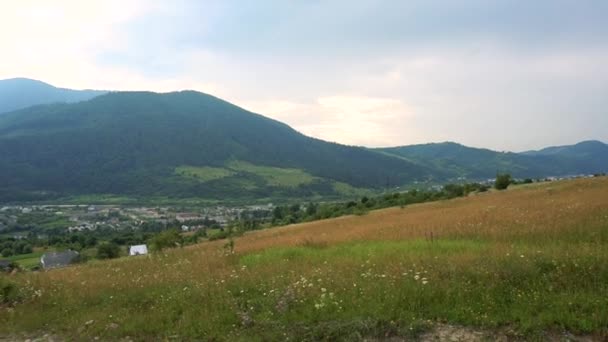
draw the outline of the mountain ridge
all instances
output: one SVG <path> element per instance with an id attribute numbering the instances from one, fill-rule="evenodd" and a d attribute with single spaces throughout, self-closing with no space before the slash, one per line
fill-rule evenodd
<path id="1" fill-rule="evenodd" d="M 371 189 L 389 189 L 415 183 L 435 184 L 445 182 L 493 178 L 499 172 L 509 172 L 515 177 L 541 178 L 560 175 L 605 172 L 608 168 L 608 145 L 598 141 L 585 141 L 574 145 L 553 147 L 521 153 L 493 151 L 489 149 L 468 147 L 455 142 L 432 143 L 374 149 L 333 143 L 306 136 L 286 124 L 249 111 L 214 96 L 191 90 L 160 93 L 146 91 L 106 92 L 78 102 L 41 104 L 0 115 L 0 176 L 4 181 L 0 186 L 0 201 L 94 194 L 112 194 L 132 196 L 153 196 L 248 199 L 355 195 Z"/>
<path id="2" fill-rule="evenodd" d="M 13 188 L 44 191 L 75 193 L 80 192 L 142 194 L 146 195 L 201 196 L 241 195 L 235 185 L 243 179 L 248 179 L 247 185 L 241 188 L 252 188 L 251 196 L 259 197 L 290 192 L 304 195 L 331 194 L 334 181 L 360 188 L 379 188 L 389 183 L 396 184 L 423 179 L 428 172 L 422 167 L 363 148 L 330 143 L 305 136 L 285 124 L 248 111 L 210 95 L 191 91 L 160 93 L 145 92 L 111 92 L 84 102 L 36 106 L 0 116 L 0 153 L 5 156 L 0 162 L 0 176 L 11 181 Z M 175 175 L 176 168 L 182 166 L 219 168 L 234 173 L 225 166 L 234 160 L 282 170 L 300 169 L 315 180 L 285 192 L 280 189 L 270 190 L 257 175 L 241 170 L 235 174 L 207 182 L 197 182 Z"/>

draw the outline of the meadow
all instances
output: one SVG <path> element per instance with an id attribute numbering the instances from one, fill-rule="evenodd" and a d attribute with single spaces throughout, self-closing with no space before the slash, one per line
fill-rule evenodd
<path id="1" fill-rule="evenodd" d="M 463 326 L 525 339 L 544 339 L 551 334 L 569 333 L 600 340 L 608 337 L 608 177 L 520 186 L 502 192 L 494 191 L 451 200 L 378 210 L 366 214 L 293 225 L 248 233 L 228 243 L 223 239 L 146 256 L 103 261 L 47 272 L 23 273 L 1 279 L 0 336 L 16 337 L 47 333 L 70 339 L 92 339 L 113 340 L 121 338 L 137 340 L 181 339 L 226 340 L 354 340 L 394 337 L 417 338 L 438 324 Z"/>
<path id="2" fill-rule="evenodd" d="M 39 252 L 35 252 L 27 254 L 16 255 L 6 258 L 7 260 L 15 262 L 21 267 L 28 270 L 40 265 L 40 259 L 44 252 L 37 251 Z"/>

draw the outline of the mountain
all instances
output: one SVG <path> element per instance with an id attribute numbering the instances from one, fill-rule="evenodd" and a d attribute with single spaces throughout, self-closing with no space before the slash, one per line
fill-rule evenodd
<path id="1" fill-rule="evenodd" d="M 133 196 L 199 197 L 216 199 L 291 196 L 337 195 L 363 188 L 378 188 L 427 179 L 433 172 L 424 166 L 363 148 L 330 143 L 302 135 L 285 124 L 250 112 L 212 96 L 192 91 L 160 94 L 148 92 L 112 92 L 80 103 L 43 105 L 32 107 L 0 116 L 0 193 L 0 200 L 52 197 L 83 194 L 115 194 Z"/>
<path id="2" fill-rule="evenodd" d="M 585 141 L 572 145 L 550 147 L 537 151 L 530 151 L 522 153 L 523 155 L 532 156 L 549 156 L 559 158 L 563 160 L 567 160 L 583 173 L 592 173 L 600 171 L 604 172 L 608 170 L 608 145 L 599 141 L 592 140 L 590 141 Z"/>
<path id="3" fill-rule="evenodd" d="M 75 90 L 58 88 L 46 83 L 40 81 L 23 78 L 14 78 L 12 79 L 0 80 L 0 113 L 17 110 L 36 105 L 55 103 L 70 103 L 88 100 L 96 96 L 107 93 L 103 91 L 85 90 Z"/>
<path id="4" fill-rule="evenodd" d="M 530 151 L 524 152 L 521 154 L 534 156 L 541 155 L 547 155 L 579 158 L 604 157 L 608 158 L 608 145 L 595 140 L 581 142 L 574 145 L 557 146 L 549 147 L 536 151 Z"/>
<path id="5" fill-rule="evenodd" d="M 282 123 L 250 112 L 210 95 L 192 91 L 159 94 L 150 92 L 81 92 L 56 88 L 38 81 L 15 79 L 0 82 L 1 107 L 14 106 L 21 100 L 21 105 L 52 102 L 0 114 L 0 201 L 42 200 L 68 196 L 91 195 L 112 195 L 126 197 L 198 198 L 217 200 L 236 200 L 360 196 L 370 190 L 391 188 L 416 182 L 447 182 L 462 179 L 476 180 L 492 178 L 499 172 L 508 172 L 518 178 L 532 178 L 608 171 L 608 146 L 598 141 L 589 141 L 570 146 L 555 147 L 522 153 L 501 152 L 468 147 L 452 142 L 373 149 L 336 144 L 308 137 Z M 11 97 L 6 94 L 22 89 Z"/>
<path id="6" fill-rule="evenodd" d="M 493 178 L 497 172 L 507 172 L 518 178 L 538 178 L 574 174 L 587 174 L 608 171 L 608 146 L 598 141 L 589 141 L 570 146 L 553 147 L 538 151 L 532 151 L 523 153 L 499 152 L 487 149 L 473 148 L 450 142 L 425 144 L 378 149 L 376 150 L 389 155 L 393 155 L 432 169 L 439 169 L 449 174 L 449 178 L 459 178 L 476 179 Z"/>

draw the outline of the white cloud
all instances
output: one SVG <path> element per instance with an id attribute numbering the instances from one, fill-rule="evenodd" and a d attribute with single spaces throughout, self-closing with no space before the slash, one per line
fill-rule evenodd
<path id="1" fill-rule="evenodd" d="M 122 27 L 131 20 L 152 10 L 144 1 L 127 0 L 83 1 L 73 0 L 53 1 L 35 0 L 13 1 L 6 0 L 1 2 L 0 19 L 0 50 L 2 57 L 0 68 L 0 77 L 4 78 L 21 76 L 34 78 L 72 87 L 97 87 L 112 76 L 116 80 L 133 75 L 122 70 L 112 70 L 101 68 L 95 63 L 95 55 L 101 51 L 108 51 L 128 48 L 128 44 L 121 32 Z"/>
<path id="2" fill-rule="evenodd" d="M 390 146 L 394 141 L 405 140 L 414 141 L 420 138 L 412 124 L 413 110 L 400 100 L 396 99 L 359 96 L 340 95 L 336 96 L 321 97 L 310 103 L 298 103 L 280 100 L 248 103 L 244 106 L 251 110 L 290 124 L 296 129 L 305 134 L 327 140 L 353 145 L 376 146 Z"/>

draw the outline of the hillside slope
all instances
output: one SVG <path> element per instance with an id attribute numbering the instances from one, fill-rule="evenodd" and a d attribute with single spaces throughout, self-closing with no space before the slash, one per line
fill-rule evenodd
<path id="1" fill-rule="evenodd" d="M 55 103 L 70 103 L 88 100 L 96 96 L 102 95 L 107 92 L 102 91 L 88 90 L 74 90 L 55 87 L 49 84 L 40 81 L 23 78 L 15 78 L 11 79 L 0 80 L 0 113 L 17 110 L 36 105 Z"/>
<path id="2" fill-rule="evenodd" d="M 384 338 L 416 340 L 437 322 L 482 329 L 488 336 L 473 336 L 479 340 L 551 340 L 552 333 L 559 332 L 560 337 L 576 334 L 590 340 L 603 340 L 607 338 L 608 274 L 608 177 L 518 187 L 502 192 L 489 192 L 466 198 L 374 211 L 368 214 L 307 223 L 249 233 L 234 239 L 232 252 L 225 241 L 206 242 L 199 245 L 169 250 L 147 257 L 134 257 L 105 262 L 97 262 L 48 272 L 21 274 L 5 279 L 22 291 L 10 311 L 0 311 L 0 336 L 27 336 L 30 332 L 49 331 L 69 340 L 117 340 L 128 336 L 137 340 L 163 339 L 200 340 L 375 340 Z"/>
<path id="3" fill-rule="evenodd" d="M 23 197 L 29 194 L 48 196 L 91 193 L 219 198 L 282 196 L 310 196 L 316 194 L 331 195 L 343 187 L 374 188 L 426 179 L 431 172 L 422 166 L 362 148 L 329 143 L 302 135 L 285 124 L 249 112 L 212 96 L 190 91 L 162 94 L 143 92 L 119 92 L 106 94 L 85 102 L 38 106 L 0 116 L 0 176 L 5 182 L 0 186 L 6 197 L 12 194 Z"/>

